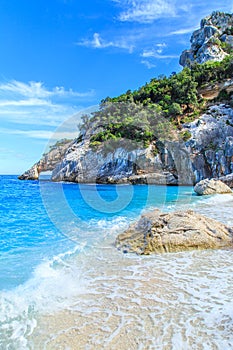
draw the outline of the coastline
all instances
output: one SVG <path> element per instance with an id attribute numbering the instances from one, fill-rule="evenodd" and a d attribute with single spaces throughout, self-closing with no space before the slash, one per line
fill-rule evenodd
<path id="1" fill-rule="evenodd" d="M 44 349 L 120 349 L 180 349 L 191 348 L 194 343 L 197 349 L 202 350 L 205 343 L 211 343 L 207 349 L 224 347 L 231 350 L 231 321 L 233 273 L 233 253 L 231 249 L 198 251 L 140 256 L 133 254 L 122 254 L 114 245 L 116 235 L 123 231 L 145 211 L 153 210 L 156 206 L 165 211 L 181 210 L 189 208 L 233 226 L 232 212 L 233 194 L 196 197 L 190 187 L 133 186 L 134 195 L 129 204 L 116 214 L 104 211 L 100 214 L 93 206 L 100 203 L 99 198 L 103 199 L 108 203 L 117 199 L 119 195 L 125 200 L 125 190 L 128 194 L 128 186 L 121 186 L 98 185 L 98 198 L 97 203 L 93 186 L 61 183 L 52 183 L 47 181 L 21 182 L 12 177 L 12 182 L 7 178 L 2 193 L 5 197 L 6 215 L 10 211 L 13 215 L 5 218 L 19 220 L 19 233 L 24 233 L 25 223 L 30 229 L 25 241 L 31 244 L 33 240 L 43 248 L 44 258 L 34 264 L 31 276 L 26 274 L 24 282 L 11 289 L 1 291 L 2 324 L 0 345 L 3 349 L 10 345 L 14 350 Z M 45 210 L 43 203 L 39 198 L 42 194 L 42 186 L 47 196 L 47 204 L 56 216 L 57 224 L 68 229 L 68 223 L 75 230 L 72 236 L 57 236 Z M 72 224 L 64 209 L 63 202 L 58 201 L 59 191 L 80 220 Z M 10 269 L 10 276 L 18 264 L 14 248 Z M 82 198 L 82 189 L 91 201 L 85 202 Z M 39 257 L 32 248 L 32 259 Z M 25 260 L 23 254 L 23 261 L 29 265 L 30 254 Z M 34 218 L 23 223 L 20 218 Z M 25 252 L 29 254 L 31 247 L 27 246 Z M 9 230 L 6 229 L 6 239 L 9 239 Z M 18 206 L 22 201 L 22 194 L 24 206 Z M 72 247 L 67 243 L 73 239 Z"/>
<path id="2" fill-rule="evenodd" d="M 37 326 L 31 338 L 38 349 L 104 349 L 154 349 L 169 350 L 190 348 L 201 349 L 222 348 L 232 349 L 231 320 L 230 308 L 232 304 L 231 297 L 233 253 L 232 249 L 211 250 L 161 254 L 141 257 L 133 254 L 123 254 L 115 249 L 112 237 L 107 237 L 104 242 L 86 255 L 82 267 L 85 271 L 85 277 L 88 281 L 85 292 L 75 297 L 69 307 L 54 313 L 48 313 L 39 317 Z M 233 225 L 231 214 L 233 195 L 218 195 L 199 200 L 194 205 L 198 211 L 211 216 L 225 223 Z M 217 203 L 224 206 L 216 208 Z"/>

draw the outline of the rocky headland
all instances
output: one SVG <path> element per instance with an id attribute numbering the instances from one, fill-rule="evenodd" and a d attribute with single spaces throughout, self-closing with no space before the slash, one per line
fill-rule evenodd
<path id="1" fill-rule="evenodd" d="M 210 106 L 205 113 L 192 122 L 183 124 L 183 130 L 190 132 L 190 138 L 186 141 L 160 141 L 155 155 L 155 143 L 153 142 L 146 148 L 142 148 L 135 145 L 135 149 L 129 150 L 123 146 L 116 146 L 108 151 L 105 144 L 101 145 L 96 149 L 90 146 L 90 136 L 85 137 L 80 141 L 75 140 L 62 146 L 53 149 L 29 170 L 22 175 L 19 179 L 38 179 L 40 172 L 52 170 L 52 181 L 59 181 L 111 183 L 124 183 L 143 184 L 149 183 L 175 185 L 192 185 L 206 178 L 220 178 L 232 187 L 229 174 L 233 173 L 233 109 L 225 104 Z"/>
<path id="2" fill-rule="evenodd" d="M 193 185 L 204 179 L 218 178 L 229 186 L 233 187 L 233 53 L 233 15 L 215 12 L 201 21 L 200 29 L 194 32 L 191 39 L 191 49 L 182 53 L 180 63 L 185 67 L 181 73 L 173 74 L 168 78 L 154 79 L 134 92 L 130 91 L 116 98 L 107 98 L 100 104 L 100 110 L 84 120 L 79 136 L 71 142 L 56 145 L 26 172 L 18 178 L 23 179 L 38 179 L 40 172 L 51 170 L 53 181 L 67 181 L 83 183 L 95 182 L 102 183 L 160 184 L 175 185 Z"/>
<path id="3" fill-rule="evenodd" d="M 202 64 L 210 60 L 217 61 L 221 61 L 229 52 L 233 47 L 233 17 L 231 14 L 227 14 L 218 12 L 213 12 L 211 15 L 201 20 L 200 28 L 193 32 L 191 39 L 191 48 L 188 50 L 184 50 L 180 58 L 180 63 L 183 67 L 190 66 L 195 62 Z"/>

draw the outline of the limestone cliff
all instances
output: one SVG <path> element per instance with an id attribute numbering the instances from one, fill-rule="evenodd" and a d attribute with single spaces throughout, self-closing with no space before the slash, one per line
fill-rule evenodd
<path id="1" fill-rule="evenodd" d="M 55 146 L 51 148 L 49 152 L 43 155 L 43 157 L 28 170 L 23 174 L 18 177 L 21 180 L 36 180 L 38 179 L 41 172 L 52 171 L 53 171 L 56 165 L 61 162 L 61 160 L 64 156 L 67 149 L 71 146 L 72 142 L 70 141 L 66 142 L 62 141 L 57 143 Z"/>
<path id="2" fill-rule="evenodd" d="M 178 141 L 163 141 L 153 142 L 146 148 L 132 144 L 129 150 L 122 140 L 111 148 L 111 143 L 107 142 L 96 148 L 91 146 L 89 134 L 80 139 L 53 149 L 28 171 L 22 175 L 19 179 L 37 179 L 41 171 L 52 170 L 52 181 L 61 181 L 111 183 L 122 183 L 129 182 L 135 184 L 144 183 L 168 184 L 172 185 L 183 184 L 191 185 L 205 178 L 218 178 L 233 173 L 233 109 L 228 106 L 222 104 L 212 106 L 200 117 L 193 122 L 184 124 L 183 129 L 190 133 L 190 137 L 186 142 Z"/>
<path id="3" fill-rule="evenodd" d="M 229 14 L 218 12 L 213 12 L 211 15 L 201 20 L 200 29 L 196 30 L 193 34 L 191 38 L 191 48 L 188 50 L 184 50 L 180 58 L 180 63 L 183 67 L 187 66 L 191 66 L 193 62 L 202 63 L 209 61 L 220 61 L 227 56 L 229 49 L 233 49 L 233 14 Z"/>

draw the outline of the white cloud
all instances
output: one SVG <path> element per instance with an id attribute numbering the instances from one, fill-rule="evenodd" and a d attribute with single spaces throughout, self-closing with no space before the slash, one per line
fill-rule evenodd
<path id="1" fill-rule="evenodd" d="M 63 87 L 56 87 L 48 90 L 41 82 L 32 82 L 26 83 L 14 80 L 7 82 L 0 82 L 0 117 L 1 123 L 11 123 L 32 125 L 57 126 L 62 122 L 79 111 L 82 107 L 77 103 L 82 103 L 84 101 L 92 99 L 94 95 L 94 90 L 82 93 L 74 91 L 71 89 L 67 90 Z"/>
<path id="2" fill-rule="evenodd" d="M 164 53 L 162 56 L 161 52 L 163 51 L 156 49 L 152 49 L 150 50 L 143 50 L 142 55 L 141 53 L 141 57 L 145 58 L 149 58 L 164 59 L 171 59 L 180 57 L 178 55 L 168 54 L 165 55 Z"/>
<path id="3" fill-rule="evenodd" d="M 150 23 L 159 18 L 164 17 L 176 17 L 176 8 L 175 1 L 169 0 L 121 0 L 123 1 L 116 0 L 112 0 L 123 8 L 123 12 L 120 13 L 119 18 L 122 21 L 126 21 L 144 23 Z"/>
<path id="4" fill-rule="evenodd" d="M 131 53 L 133 52 L 134 46 L 128 42 L 127 38 L 122 37 L 116 40 L 112 41 L 107 41 L 102 38 L 101 37 L 99 33 L 95 33 L 94 32 L 93 37 L 91 40 L 87 39 L 76 43 L 76 45 L 89 47 L 98 49 L 102 49 L 112 47 L 123 49 L 125 49 L 129 51 Z"/>
<path id="5" fill-rule="evenodd" d="M 28 83 L 21 82 L 19 81 L 14 80 L 4 83 L 0 83 L 0 93 L 5 93 L 7 92 L 33 99 L 33 98 L 37 99 L 41 98 L 56 97 L 75 97 L 79 98 L 88 97 L 92 97 L 94 94 L 94 89 L 87 92 L 76 92 L 71 89 L 67 90 L 61 86 L 57 86 L 50 90 L 45 87 L 42 82 L 37 82 L 31 81 Z"/>
<path id="6" fill-rule="evenodd" d="M 160 54 L 162 53 L 165 47 L 166 47 L 168 46 L 164 43 L 158 43 L 160 44 L 156 44 L 157 49 L 156 50 L 157 53 Z"/>
<path id="7" fill-rule="evenodd" d="M 22 130 L 18 129 L 0 128 L 0 134 L 17 135 L 19 135 L 27 137 L 36 139 L 51 140 L 59 140 L 65 138 L 70 139 L 74 139 L 78 134 L 78 129 L 73 131 L 51 132 L 53 131 L 43 130 Z"/>
<path id="8" fill-rule="evenodd" d="M 141 63 L 145 65 L 148 69 L 152 69 L 152 68 L 156 67 L 156 65 L 152 63 L 147 60 L 141 60 Z"/>
<path id="9" fill-rule="evenodd" d="M 191 27 L 189 28 L 185 28 L 173 31 L 168 34 L 170 35 L 181 35 L 191 33 L 196 29 L 195 27 Z"/>
<path id="10" fill-rule="evenodd" d="M 31 98 L 27 100 L 1 100 L 0 98 L 0 107 L 8 107 L 10 106 L 15 107 L 19 106 L 17 107 L 23 106 L 21 107 L 32 106 L 51 106 L 51 102 L 49 101 L 43 100 L 41 99 Z"/>

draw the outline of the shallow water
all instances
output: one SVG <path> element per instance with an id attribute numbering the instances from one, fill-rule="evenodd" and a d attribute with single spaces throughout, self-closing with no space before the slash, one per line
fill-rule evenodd
<path id="1" fill-rule="evenodd" d="M 56 184 L 44 181 L 38 182 L 20 182 L 14 177 L 1 177 L 1 207 L 3 216 L 2 220 L 1 247 L 1 277 L 0 349 L 167 349 L 233 349 L 233 250 L 214 250 L 174 253 L 142 257 L 131 254 L 123 254 L 115 249 L 114 242 L 116 235 L 121 232 L 145 210 L 149 210 L 156 206 L 164 210 L 191 208 L 233 226 L 232 210 L 233 198 L 230 194 L 202 198 L 193 195 L 191 188 L 183 187 L 137 186 L 105 186 L 66 184 Z"/>

